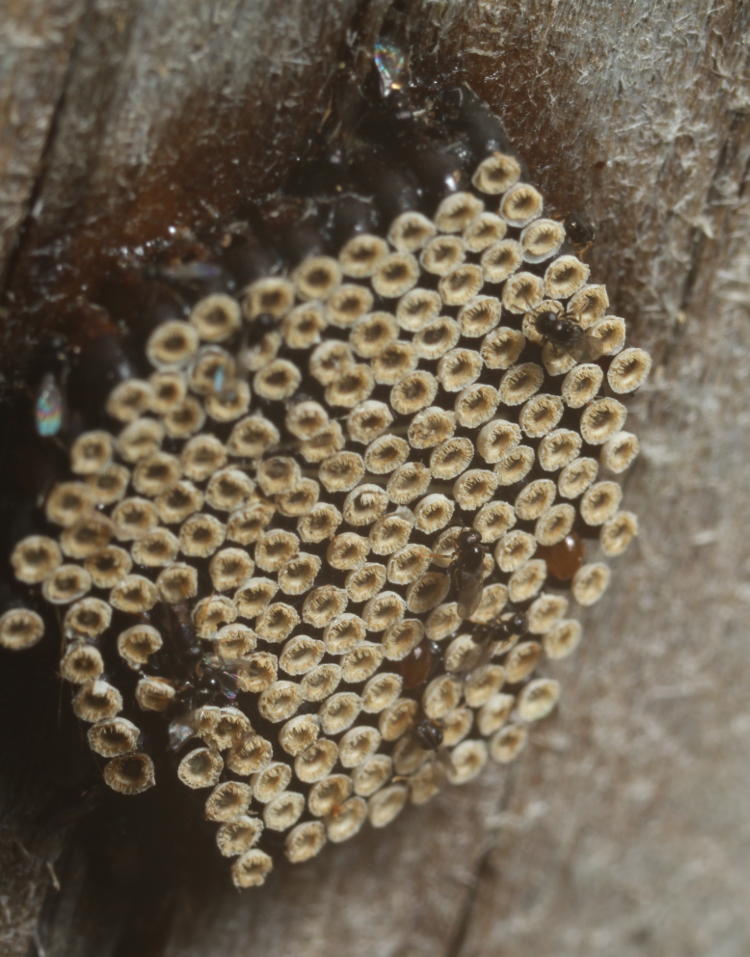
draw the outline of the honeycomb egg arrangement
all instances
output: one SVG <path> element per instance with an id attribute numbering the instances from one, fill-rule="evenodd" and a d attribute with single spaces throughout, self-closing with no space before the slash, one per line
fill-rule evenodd
<path id="1" fill-rule="evenodd" d="M 610 560 L 624 552 L 638 531 L 636 516 L 622 508 L 621 476 L 639 453 L 622 398 L 642 385 L 651 364 L 644 350 L 626 345 L 626 321 L 610 313 L 605 286 L 592 282 L 574 229 L 548 214 L 493 115 L 469 90 L 459 89 L 437 134 L 416 115 L 394 118 L 395 140 L 406 123 L 417 146 L 404 164 L 374 150 L 354 192 L 332 198 L 335 249 L 313 244 L 282 270 L 230 279 L 185 303 L 141 318 L 147 328 L 135 366 L 118 366 L 95 426 L 70 434 L 69 471 L 47 491 L 37 533 L 18 540 L 10 556 L 13 573 L 26 598 L 0 615 L 0 646 L 19 650 L 38 643 L 56 608 L 63 631 L 59 667 L 109 788 L 136 796 L 171 774 L 200 796 L 237 887 L 263 884 L 279 847 L 291 862 L 303 862 L 368 825 L 383 828 L 410 803 L 423 804 L 443 786 L 471 781 L 489 761 L 507 764 L 524 749 L 530 724 L 551 714 L 561 692 L 552 667 L 581 641 L 579 610 L 599 600 L 610 583 Z M 37 398 L 38 432 L 55 434 L 57 384 L 47 375 Z"/>

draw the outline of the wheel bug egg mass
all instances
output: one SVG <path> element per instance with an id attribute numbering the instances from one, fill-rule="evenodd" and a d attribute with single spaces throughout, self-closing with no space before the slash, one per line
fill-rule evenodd
<path id="1" fill-rule="evenodd" d="M 610 579 L 594 541 L 583 542 L 579 502 L 599 465 L 619 474 L 633 461 L 636 443 L 620 439 L 625 411 L 618 399 L 593 399 L 604 376 L 580 367 L 576 351 L 596 324 L 612 355 L 621 351 L 624 327 L 604 316 L 603 287 L 588 285 L 588 268 L 562 250 L 561 226 L 543 216 L 544 198 L 529 182 L 497 116 L 466 86 L 440 93 L 414 79 L 404 52 L 386 39 L 375 44 L 364 92 L 353 90 L 357 117 L 347 115 L 269 206 L 262 223 L 234 225 L 223 240 L 144 278 L 127 294 L 138 306 L 132 341 L 114 334 L 111 321 L 78 364 L 75 390 L 58 364 L 44 370 L 33 394 L 32 429 L 57 444 L 66 434 L 70 392 L 86 429 L 71 447 L 69 467 L 46 495 L 40 533 L 13 543 L 15 575 L 35 607 L 12 607 L 0 614 L 0 648 L 21 649 L 39 642 L 45 621 L 34 609 L 43 602 L 69 607 L 60 672 L 76 689 L 73 708 L 81 720 L 116 730 L 91 734 L 106 783 L 122 793 L 139 794 L 170 774 L 221 823 L 216 839 L 237 887 L 263 884 L 278 853 L 299 862 L 356 833 L 365 821 L 383 827 L 410 801 L 421 804 L 447 780 L 462 784 L 481 770 L 488 755 L 504 764 L 519 752 L 528 725 L 550 713 L 556 693 L 534 708 L 522 694 L 538 667 L 572 649 L 580 634 L 576 620 L 559 621 L 569 593 L 583 605 L 598 600 Z M 607 483 L 582 509 L 600 521 L 605 558 L 622 553 L 638 527 Z M 649 368 L 645 352 L 631 349 L 609 375 L 620 393 L 638 387 Z M 545 357 L 550 344 L 565 354 L 565 385 Z M 120 636 L 112 643 L 90 616 L 115 617 Z M 553 433 L 564 405 L 584 423 L 577 443 L 574 420 Z M 107 383 L 101 411 L 78 397 Z M 507 668 L 517 679 L 492 711 Z M 500 725 L 518 704 L 515 738 Z M 566 226 L 573 243 L 583 230 L 571 222 Z"/>

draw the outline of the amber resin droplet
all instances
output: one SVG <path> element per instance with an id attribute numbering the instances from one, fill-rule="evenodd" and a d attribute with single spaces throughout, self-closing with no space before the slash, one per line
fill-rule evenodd
<path id="1" fill-rule="evenodd" d="M 403 679 L 404 683 L 404 689 L 408 690 L 420 687 L 428 680 L 439 652 L 438 646 L 433 642 L 425 640 L 420 643 L 408 656 L 397 663 L 396 669 Z"/>
<path id="2" fill-rule="evenodd" d="M 560 581 L 570 581 L 583 563 L 585 551 L 585 546 L 583 541 L 577 533 L 571 532 L 558 543 L 552 546 L 540 546 L 537 550 L 536 557 L 542 559 L 546 562 L 548 571 L 550 576 Z"/>

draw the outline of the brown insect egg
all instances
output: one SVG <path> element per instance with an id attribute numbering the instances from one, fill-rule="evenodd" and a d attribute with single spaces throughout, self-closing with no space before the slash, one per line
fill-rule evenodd
<path id="1" fill-rule="evenodd" d="M 462 240 L 457 237 L 449 236 L 437 236 L 427 243 L 420 256 L 420 264 L 427 272 L 439 276 L 445 276 L 465 260 L 465 246 Z"/>
<path id="2" fill-rule="evenodd" d="M 519 180 L 521 172 L 520 164 L 516 157 L 498 152 L 495 152 L 483 160 L 477 168 L 472 178 L 472 183 L 480 192 L 491 195 L 498 195 L 505 192 Z"/>
<path id="3" fill-rule="evenodd" d="M 183 372 L 176 370 L 165 370 L 152 373 L 149 382 L 151 389 L 151 399 L 149 407 L 151 411 L 159 415 L 165 414 L 182 402 L 186 394 L 187 385 Z"/>
<path id="4" fill-rule="evenodd" d="M 403 296 L 396 305 L 395 316 L 397 322 L 401 328 L 408 331 L 415 332 L 422 328 L 426 323 L 437 316 L 441 311 L 442 303 L 439 295 L 433 290 L 422 288 L 415 288 Z"/>
<path id="5" fill-rule="evenodd" d="M 109 544 L 114 532 L 114 526 L 110 519 L 95 512 L 84 515 L 74 526 L 65 529 L 60 536 L 60 545 L 64 554 L 71 558 L 82 559 L 94 555 Z"/>
<path id="6" fill-rule="evenodd" d="M 562 223 L 551 219 L 538 219 L 530 224 L 522 231 L 520 239 L 523 250 L 524 259 L 528 262 L 535 263 L 542 262 L 557 253 L 565 238 L 565 229 Z"/>
<path id="7" fill-rule="evenodd" d="M 190 313 L 189 322 L 194 326 L 202 340 L 209 342 L 218 342 L 227 339 L 239 328 L 241 321 L 241 315 L 239 303 L 231 297 L 225 294 L 217 293 L 205 297 L 197 302 Z"/>
<path id="8" fill-rule="evenodd" d="M 388 233 L 388 239 L 395 248 L 402 252 L 414 252 L 422 248 L 425 244 L 436 232 L 436 227 L 434 223 L 421 213 L 409 211 L 401 214 L 394 219 Z"/>
<path id="9" fill-rule="evenodd" d="M 401 505 L 406 505 L 412 502 L 428 490 L 431 480 L 430 470 L 419 462 L 406 462 L 395 470 L 388 479 L 386 489 L 387 495 L 391 502 Z"/>
<path id="10" fill-rule="evenodd" d="M 117 440 L 117 452 L 126 462 L 133 463 L 157 452 L 162 442 L 164 435 L 164 428 L 158 421 L 148 418 L 141 418 L 129 423 L 120 433 Z"/>
<path id="11" fill-rule="evenodd" d="M 540 193 L 531 185 L 524 183 L 517 183 L 505 192 L 501 200 L 499 210 L 500 214 L 510 226 L 520 228 L 526 225 L 541 214 L 543 206 L 543 200 Z"/>
<path id="12" fill-rule="evenodd" d="M 294 762 L 294 771 L 297 778 L 303 783 L 311 784 L 321 780 L 329 774 L 335 765 L 338 757 L 338 747 L 334 742 L 328 739 L 319 739 L 298 755 Z"/>
<path id="13" fill-rule="evenodd" d="M 349 796 L 352 790 L 352 784 L 350 779 L 347 775 L 335 774 L 327 777 L 312 786 L 308 799 L 308 806 L 311 813 L 316 816 L 323 817 L 335 811 Z"/>
<path id="14" fill-rule="evenodd" d="M 560 693 L 560 686 L 557 681 L 549 679 L 537 679 L 528 683 L 520 692 L 517 704 L 518 716 L 525 721 L 536 721 L 548 716 L 557 703 Z"/>
<path id="15" fill-rule="evenodd" d="M 343 517 L 338 509 L 330 503 L 317 503 L 309 512 L 298 520 L 297 527 L 297 532 L 301 541 L 308 543 L 317 543 L 325 541 L 334 535 L 341 522 Z"/>
<path id="16" fill-rule="evenodd" d="M 216 837 L 216 843 L 221 855 L 225 857 L 234 857 L 249 851 L 259 840 L 263 830 L 263 822 L 256 817 L 248 815 L 242 815 L 233 821 L 222 823 L 218 830 Z"/>
<path id="17" fill-rule="evenodd" d="M 463 232 L 463 238 L 466 249 L 474 253 L 480 253 L 489 246 L 505 237 L 507 230 L 507 225 L 496 213 L 482 212 L 467 225 Z"/>
<path id="18" fill-rule="evenodd" d="M 127 795 L 138 795 L 156 784 L 153 760 L 148 755 L 141 753 L 129 753 L 112 759 L 105 765 L 103 776 L 106 784 L 112 789 L 119 793 Z"/>
<path id="19" fill-rule="evenodd" d="M 124 466 L 116 464 L 109 464 L 98 473 L 86 476 L 86 481 L 90 490 L 92 502 L 99 506 L 108 506 L 120 501 L 124 496 L 128 488 L 131 478 L 131 471 Z"/>
<path id="20" fill-rule="evenodd" d="M 125 718 L 119 717 L 99 722 L 91 726 L 88 731 L 88 739 L 89 745 L 94 752 L 102 756 L 109 758 L 128 753 L 134 750 L 140 736 L 140 732 L 137 726 Z"/>
<path id="21" fill-rule="evenodd" d="M 139 614 L 149 611 L 156 603 L 158 599 L 158 593 L 155 585 L 149 579 L 139 575 L 127 575 L 112 588 L 109 595 L 109 600 L 113 607 L 122 612 Z"/>
<path id="22" fill-rule="evenodd" d="M 440 231 L 446 233 L 460 232 L 464 229 L 483 211 L 484 205 L 482 201 L 471 193 L 460 191 L 451 194 L 441 201 L 435 213 L 434 222 Z"/>
<path id="23" fill-rule="evenodd" d="M 388 755 L 380 753 L 369 758 L 352 771 L 352 781 L 355 793 L 360 796 L 367 797 L 375 793 L 392 777 L 393 769 L 392 759 Z"/>
<path id="24" fill-rule="evenodd" d="M 495 693 L 482 705 L 479 711 L 477 724 L 482 736 L 489 737 L 505 724 L 511 713 L 515 702 L 514 696 L 506 693 Z"/>
<path id="25" fill-rule="evenodd" d="M 184 321 L 175 319 L 166 321 L 157 327 L 151 335 L 146 345 L 146 355 L 152 365 L 158 369 L 178 367 L 186 365 L 198 350 L 198 335 L 196 329 Z"/>
<path id="26" fill-rule="evenodd" d="M 417 365 L 419 357 L 413 344 L 400 341 L 395 341 L 387 345 L 372 361 L 372 369 L 375 385 L 395 385 L 404 377 L 413 372 Z"/>
<path id="27" fill-rule="evenodd" d="M 247 546 L 257 541 L 261 537 L 272 520 L 274 515 L 274 506 L 268 503 L 261 502 L 244 505 L 229 514 L 226 526 L 226 536 L 228 540 L 243 546 Z"/>
<path id="28" fill-rule="evenodd" d="M 455 346 L 459 339 L 461 334 L 459 325 L 453 318 L 442 316 L 428 322 L 414 337 L 415 350 L 420 358 L 426 360 L 434 360 L 438 359 Z"/>
<path id="29" fill-rule="evenodd" d="M 505 282 L 501 301 L 504 309 L 513 314 L 518 315 L 525 313 L 530 309 L 538 308 L 544 296 L 544 287 L 541 279 L 533 273 L 519 271 L 510 276 Z"/>
<path id="30" fill-rule="evenodd" d="M 348 572 L 345 583 L 347 595 L 354 602 L 366 601 L 382 590 L 387 577 L 386 569 L 383 565 L 373 562 L 367 562 L 358 568 Z"/>
<path id="31" fill-rule="evenodd" d="M 52 604 L 68 604 L 83 597 L 91 588 L 92 581 L 88 572 L 82 567 L 72 564 L 62 564 L 56 568 L 52 574 L 42 583 L 41 593 L 44 599 Z"/>
<path id="32" fill-rule="evenodd" d="M 399 696 L 403 685 L 403 680 L 399 675 L 389 672 L 384 672 L 372 677 L 365 685 L 362 695 L 362 706 L 364 711 L 370 714 L 378 714 L 392 705 Z"/>
<path id="33" fill-rule="evenodd" d="M 261 886 L 265 881 L 273 866 L 272 858 L 264 851 L 254 848 L 241 855 L 232 865 L 231 872 L 234 885 L 239 889 Z"/>
<path id="34" fill-rule="evenodd" d="M 213 648 L 220 657 L 230 661 L 244 657 L 256 647 L 257 641 L 255 633 L 246 625 L 236 622 L 224 626 L 218 630 L 211 639 Z"/>
<path id="35" fill-rule="evenodd" d="M 385 657 L 393 661 L 400 661 L 408 657 L 421 642 L 424 632 L 423 626 L 419 620 L 414 618 L 400 619 L 394 615 L 392 620 L 387 626 L 381 642 Z M 393 670 L 398 671 L 394 666 Z"/>
<path id="36" fill-rule="evenodd" d="M 153 401 L 153 391 L 149 382 L 136 379 L 127 379 L 116 386 L 109 395 L 105 404 L 105 411 L 116 420 L 124 423 L 132 421 L 148 409 Z"/>
<path id="37" fill-rule="evenodd" d="M 138 681 L 135 691 L 135 698 L 138 705 L 142 710 L 153 711 L 164 711 L 170 706 L 176 695 L 176 690 L 174 686 L 164 679 L 153 677 L 144 677 Z"/>
<path id="38" fill-rule="evenodd" d="M 234 425 L 228 438 L 226 448 L 230 455 L 239 457 L 254 458 L 260 457 L 266 451 L 277 444 L 280 436 L 277 427 L 263 416 L 254 414 L 245 417 Z M 212 467 L 203 478 L 213 473 Z"/>
<path id="39" fill-rule="evenodd" d="M 37 535 L 32 535 L 20 541 L 15 547 L 11 555 L 11 563 L 15 576 L 19 581 L 29 584 L 36 584 L 45 580 L 62 562 L 62 556 L 60 548 L 56 541 L 45 536 Z"/>
<path id="40" fill-rule="evenodd" d="M 348 329 L 371 310 L 374 302 L 374 297 L 368 288 L 358 284 L 344 283 L 329 296 L 325 306 L 325 315 L 331 326 Z"/>
<path id="41" fill-rule="evenodd" d="M 484 279 L 490 283 L 502 283 L 517 270 L 523 261 L 523 249 L 520 243 L 512 239 L 504 238 L 489 245 L 482 253 L 480 262 Z"/>
<path id="42" fill-rule="evenodd" d="M 403 809 L 408 798 L 408 790 L 405 785 L 396 784 L 379 791 L 368 800 L 368 814 L 371 825 L 376 828 L 385 827 L 394 820 Z"/>
<path id="43" fill-rule="evenodd" d="M 199 789 L 213 786 L 217 784 L 223 769 L 223 761 L 219 753 L 208 748 L 203 747 L 194 749 L 184 756 L 177 767 L 177 774 L 180 781 L 191 789 Z"/>
<path id="44" fill-rule="evenodd" d="M 123 706 L 123 699 L 119 690 L 104 680 L 97 679 L 83 684 L 73 699 L 73 711 L 83 721 L 91 723 L 104 719 L 113 717 L 121 711 Z"/>
<path id="45" fill-rule="evenodd" d="M 327 457 L 321 462 L 318 475 L 318 479 L 325 490 L 330 493 L 348 491 L 357 485 L 365 474 L 365 461 L 360 454 L 350 451 L 341 451 Z"/>
<path id="46" fill-rule="evenodd" d="M 359 684 L 367 679 L 378 670 L 382 663 L 384 656 L 384 652 L 381 646 L 373 642 L 364 642 L 341 657 L 342 679 L 350 684 Z"/>
<path id="47" fill-rule="evenodd" d="M 440 358 L 437 369 L 437 378 L 443 389 L 448 392 L 459 392 L 476 381 L 482 370 L 482 361 L 480 355 L 474 350 L 460 348 L 452 349 Z"/>
<path id="48" fill-rule="evenodd" d="M 91 503 L 92 496 L 89 487 L 81 482 L 62 482 L 55 486 L 48 496 L 45 506 L 45 513 L 48 520 L 54 524 L 67 528 L 73 526 L 85 513 Z"/>
<path id="49" fill-rule="evenodd" d="M 403 687 L 407 689 L 413 689 L 425 684 L 436 662 L 438 649 L 432 642 L 423 641 L 404 658 L 397 662 L 397 672 L 403 677 Z"/>
<path id="50" fill-rule="evenodd" d="M 504 684 L 506 677 L 505 669 L 498 665 L 481 665 L 467 675 L 464 685 L 464 696 L 467 704 L 472 708 L 477 708 L 481 707 L 493 699 L 493 697 Z"/>
<path id="51" fill-rule="evenodd" d="M 474 779 L 484 768 L 489 756 L 488 748 L 484 741 L 478 740 L 468 740 L 462 742 L 454 748 L 447 774 L 449 781 L 453 784 L 462 784 Z"/>
<path id="52" fill-rule="evenodd" d="M 140 624 L 131 627 L 121 632 L 117 639 L 117 649 L 121 657 L 133 670 L 139 670 L 148 663 L 150 656 L 159 650 L 163 646 L 162 638 L 158 630 L 152 626 L 144 624 Z"/>
<path id="53" fill-rule="evenodd" d="M 485 366 L 490 369 L 508 369 L 513 366 L 519 357 L 526 343 L 526 339 L 521 331 L 506 326 L 502 326 L 495 329 L 484 337 L 479 351 Z"/>
<path id="54" fill-rule="evenodd" d="M 604 554 L 608 557 L 616 557 L 624 552 L 638 533 L 638 520 L 634 513 L 627 511 L 623 511 L 616 514 L 602 525 L 600 536 L 600 543 Z"/>
<path id="55" fill-rule="evenodd" d="M 370 234 L 361 234 L 353 237 L 346 242 L 339 254 L 339 263 L 342 273 L 346 276 L 354 278 L 363 278 L 371 276 L 379 262 L 384 258 L 388 251 L 387 243 L 381 238 Z"/>
<path id="56" fill-rule="evenodd" d="M 321 706 L 319 710 L 319 715 L 323 732 L 332 736 L 337 735 L 349 728 L 355 721 L 361 710 L 361 701 L 360 696 L 353 692 L 338 692 L 327 699 Z"/>
<path id="57" fill-rule="evenodd" d="M 12 650 L 22 650 L 34 646 L 42 638 L 44 631 L 44 622 L 39 614 L 31 610 L 23 608 L 17 608 L 6 611 L 0 615 L 0 647 Z"/>
<path id="58" fill-rule="evenodd" d="M 70 456 L 71 468 L 73 472 L 83 475 L 94 474 L 98 472 L 108 464 L 113 454 L 113 441 L 112 436 L 102 429 L 83 433 L 75 439 L 71 447 Z"/>
<path id="59" fill-rule="evenodd" d="M 232 781 L 226 781 L 217 785 L 206 799 L 205 810 L 205 817 L 209 820 L 221 823 L 239 819 L 246 812 L 249 807 L 252 796 L 251 787 L 244 782 Z"/>
<path id="60" fill-rule="evenodd" d="M 104 663 L 101 653 L 94 645 L 79 641 L 72 641 L 66 648 L 60 660 L 60 674 L 63 679 L 74 684 L 84 684 L 94 681 L 102 676 L 104 671 Z"/>
<path id="61" fill-rule="evenodd" d="M 316 702 L 324 700 L 335 691 L 341 681 L 342 675 L 340 666 L 333 663 L 322 663 L 311 669 L 302 679 L 300 683 L 300 690 L 304 700 L 308 702 Z"/>
<path id="62" fill-rule="evenodd" d="M 585 548 L 583 540 L 574 532 L 570 532 L 559 542 L 555 545 L 549 546 L 540 546 L 537 551 L 537 557 L 542 559 L 546 562 L 548 571 L 551 576 L 559 581 L 570 581 L 584 562 Z"/>
<path id="63" fill-rule="evenodd" d="M 66 637 L 75 637 L 96 638 L 106 631 L 112 621 L 112 607 L 101 599 L 90 597 L 79 600 L 68 608 L 63 619 L 63 631 Z"/>
<path id="64" fill-rule="evenodd" d="M 270 741 L 256 734 L 251 734 L 246 736 L 232 747 L 226 755 L 226 767 L 235 774 L 244 776 L 259 773 L 271 765 L 273 750 Z M 283 784 L 282 789 L 287 785 Z"/>
<path id="65" fill-rule="evenodd" d="M 321 851 L 326 842 L 326 834 L 324 825 L 319 821 L 310 821 L 298 825 L 289 832 L 285 840 L 284 853 L 288 860 L 293 863 L 300 863 L 309 860 Z"/>
<path id="66" fill-rule="evenodd" d="M 381 711 L 378 721 L 378 728 L 384 741 L 396 741 L 414 725 L 418 707 L 417 702 L 409 698 L 402 698 L 397 700 L 390 706 Z"/>
<path id="67" fill-rule="evenodd" d="M 305 807 L 305 798 L 301 793 L 286 791 L 269 802 L 263 809 L 263 822 L 269 830 L 280 831 L 286 831 L 293 827 L 303 814 Z"/>
<path id="68" fill-rule="evenodd" d="M 346 613 L 337 616 L 323 628 L 323 639 L 328 653 L 332 655 L 338 655 L 352 650 L 365 640 L 366 630 L 364 621 L 358 616 L 350 613 Z"/>
<path id="69" fill-rule="evenodd" d="M 419 264 L 412 254 L 406 252 L 395 252 L 387 255 L 379 262 L 371 278 L 372 287 L 376 294 L 386 299 L 399 298 L 415 286 L 420 274 Z"/>
<path id="70" fill-rule="evenodd" d="M 170 564 L 177 556 L 179 549 L 179 542 L 175 535 L 161 527 L 148 533 L 134 543 L 131 549 L 132 558 L 136 564 L 145 567 L 156 567 Z"/>

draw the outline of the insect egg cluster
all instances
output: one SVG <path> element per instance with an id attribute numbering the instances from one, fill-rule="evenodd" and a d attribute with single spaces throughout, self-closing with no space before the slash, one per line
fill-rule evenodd
<path id="1" fill-rule="evenodd" d="M 619 478 L 639 452 L 621 398 L 641 386 L 650 368 L 647 353 L 625 345 L 625 320 L 610 313 L 606 289 L 595 282 L 510 149 L 498 121 L 470 91 L 460 88 L 428 110 L 395 116 L 392 148 L 366 138 L 383 125 L 389 99 L 359 132 L 339 186 L 319 199 L 318 212 L 277 240 L 285 267 L 266 270 L 267 248 L 248 235 L 223 246 L 203 268 L 211 288 L 160 304 L 141 319 L 141 355 L 106 366 L 112 379 L 96 422 L 70 436 L 67 471 L 47 491 L 37 532 L 18 540 L 11 554 L 12 573 L 27 597 L 0 615 L 0 646 L 22 650 L 41 640 L 50 606 L 58 611 L 63 637 L 59 669 L 110 788 L 136 796 L 171 774 L 203 799 L 237 887 L 260 885 L 273 866 L 272 846 L 296 863 L 356 834 L 366 823 L 383 828 L 409 803 L 423 804 L 445 784 L 472 780 L 490 759 L 505 765 L 524 749 L 530 724 L 548 715 L 558 701 L 559 683 L 536 669 L 572 652 L 582 637 L 576 609 L 597 602 L 610 582 L 609 560 L 623 553 L 637 533 L 636 516 L 622 508 Z M 44 379 L 43 432 L 54 433 L 55 380 Z M 544 335 L 571 322 L 575 332 Z"/>

